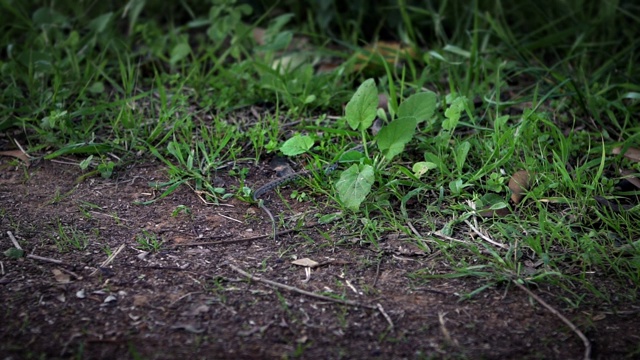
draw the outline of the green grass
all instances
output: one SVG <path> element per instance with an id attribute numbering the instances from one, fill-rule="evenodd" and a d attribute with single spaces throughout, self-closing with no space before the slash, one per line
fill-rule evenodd
<path id="1" fill-rule="evenodd" d="M 619 212 L 597 205 L 596 197 L 614 198 L 638 194 L 616 190 L 618 166 L 639 173 L 638 164 L 611 152 L 614 147 L 638 147 L 640 80 L 638 62 L 640 8 L 631 1 L 530 1 L 442 2 L 438 7 L 399 0 L 373 5 L 366 0 L 342 4 L 309 0 L 307 9 L 290 0 L 261 10 L 229 1 L 197 2 L 165 9 L 157 2 L 132 1 L 117 3 L 34 2 L 1 1 L 0 130 L 12 136 L 22 132 L 28 154 L 42 159 L 74 156 L 86 176 L 109 177 L 129 164 L 159 160 L 167 169 L 167 181 L 152 184 L 167 196 L 180 186 L 190 186 L 213 204 L 235 198 L 249 202 L 255 185 L 246 181 L 252 166 L 276 153 L 287 153 L 286 140 L 307 136 L 310 146 L 290 157 L 320 166 L 342 159 L 340 171 L 328 177 L 320 172 L 302 185 L 294 202 L 321 194 L 329 197 L 327 212 L 342 212 L 335 224 L 375 247 L 386 233 L 404 232 L 426 251 L 439 251 L 450 271 L 434 273 L 426 269 L 410 276 L 418 282 L 437 277 L 473 276 L 487 280 L 485 287 L 510 281 L 553 284 L 565 290 L 565 301 L 578 307 L 585 291 L 607 302 L 614 296 L 600 282 L 607 280 L 629 291 L 616 294 L 636 301 L 640 277 L 640 248 L 620 248 L 638 241 L 638 206 Z M 341 110 L 359 86 L 370 78 L 368 94 L 388 93 L 387 134 L 373 137 L 359 111 Z M 392 65 L 364 49 L 375 38 L 404 40 L 415 53 Z M 533 173 L 532 185 L 517 207 L 509 203 L 508 178 L 521 168 Z M 401 111 L 402 106 L 425 93 L 434 95 L 434 109 L 424 118 L 416 119 L 421 104 Z M 508 215 L 480 218 L 476 214 L 483 208 L 510 208 Z M 232 175 L 238 182 L 221 188 L 212 181 L 219 174 Z M 363 153 L 342 155 L 346 149 L 376 139 Z M 252 35 L 256 26 L 267 28 L 263 43 L 257 44 Z M 139 244 L 155 251 L 162 243 L 140 237 Z M 337 67 L 329 72 L 317 72 L 319 64 L 331 60 Z M 496 244 L 468 234 L 470 224 Z M 303 35 L 308 39 L 304 48 L 288 47 Z M 256 115 L 250 111 L 257 104 L 270 111 Z M 356 182 L 360 175 L 367 179 L 368 186 Z M 275 16 L 282 9 L 295 14 Z M 300 120 L 294 127 L 280 125 Z M 325 114 L 346 116 L 337 120 Z"/>

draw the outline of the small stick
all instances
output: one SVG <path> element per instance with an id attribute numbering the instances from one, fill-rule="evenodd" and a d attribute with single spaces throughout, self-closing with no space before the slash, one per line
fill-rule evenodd
<path id="1" fill-rule="evenodd" d="M 339 299 L 317 294 L 294 287 L 262 278 L 251 274 L 232 264 L 228 264 L 233 270 L 241 274 L 250 279 L 267 284 L 272 286 L 315 298 L 327 301 L 334 302 L 346 305 L 357 307 L 362 307 L 372 309 L 377 309 L 377 307 L 360 303 L 355 301 Z"/>
<path id="2" fill-rule="evenodd" d="M 243 222 L 239 220 L 222 214 L 218 212 L 219 213 L 215 213 L 219 216 L 231 221 L 235 221 L 236 222 L 241 223 Z"/>
<path id="3" fill-rule="evenodd" d="M 446 314 L 442 312 L 438 312 L 438 317 L 440 325 L 440 329 L 443 334 L 444 337 L 446 342 L 451 345 L 458 346 L 458 345 L 457 341 L 452 338 L 447 328 L 446 329 L 445 321 L 444 317 Z"/>
<path id="4" fill-rule="evenodd" d="M 37 255 L 29 254 L 25 257 L 30 258 L 36 260 L 53 263 L 56 264 L 62 265 L 63 263 L 63 261 L 51 258 L 43 257 Z"/>
<path id="5" fill-rule="evenodd" d="M 376 286 L 379 278 L 380 272 L 380 267 L 382 259 L 383 258 L 379 258 L 378 261 L 376 268 L 376 272 L 372 286 L 374 289 Z"/>
<path id="6" fill-rule="evenodd" d="M 17 250 L 22 250 L 21 246 L 19 244 L 16 239 L 13 235 L 11 231 L 7 231 L 7 233 L 15 248 L 19 249 Z"/>
<path id="7" fill-rule="evenodd" d="M 261 235 L 253 237 L 230 240 L 226 240 L 206 242 L 184 243 L 171 245 L 175 248 L 176 247 L 198 246 L 230 244 L 258 240 L 273 236 L 270 234 L 266 235 Z M 299 231 L 296 229 L 283 230 L 285 231 L 278 232 L 278 235 L 284 235 L 289 233 Z"/>
<path id="8" fill-rule="evenodd" d="M 490 243 L 503 249 L 508 249 L 508 246 L 505 245 L 501 243 L 498 243 L 482 233 L 467 220 L 463 221 L 479 236 L 486 241 Z"/>
<path id="9" fill-rule="evenodd" d="M 123 244 L 114 252 L 97 268 L 88 276 L 93 276 L 100 270 L 98 269 L 106 266 L 110 264 L 120 252 L 124 249 L 125 245 Z"/>
<path id="10" fill-rule="evenodd" d="M 411 230 L 418 238 L 418 239 L 422 245 L 426 247 L 428 253 L 432 253 L 432 251 L 430 247 L 425 244 L 424 243 L 421 239 L 423 239 L 423 237 L 417 230 L 410 221 L 407 221 L 407 225 Z"/>
<path id="11" fill-rule="evenodd" d="M 68 274 L 74 277 L 78 280 L 82 280 L 83 278 L 79 275 L 72 271 L 66 269 L 62 267 L 61 267 L 57 269 Z"/>
<path id="12" fill-rule="evenodd" d="M 376 306 L 377 308 L 386 320 L 388 322 L 389 326 L 388 331 L 392 331 L 394 329 L 394 325 L 390 317 L 385 311 L 381 304 L 377 302 Z"/>
<path id="13" fill-rule="evenodd" d="M 570 328 L 573 332 L 577 334 L 582 341 L 585 347 L 584 359 L 587 360 L 591 359 L 591 344 L 587 337 L 568 319 L 565 317 L 554 308 L 526 287 L 515 280 L 511 280 L 514 284 L 533 298 L 554 315 L 556 316 Z"/>
<path id="14" fill-rule="evenodd" d="M 454 238 L 441 233 L 440 231 L 437 231 L 432 233 L 426 234 L 429 235 L 434 236 L 442 239 L 445 240 L 456 242 L 468 245 L 470 245 L 471 244 L 467 241 Z"/>

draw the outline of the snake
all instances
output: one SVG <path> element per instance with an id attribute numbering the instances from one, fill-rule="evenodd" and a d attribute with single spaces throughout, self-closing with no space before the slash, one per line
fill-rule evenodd
<path id="1" fill-rule="evenodd" d="M 277 241 L 277 228 L 275 219 L 272 213 L 261 198 L 263 195 L 284 184 L 306 176 L 318 171 L 318 169 L 312 169 L 312 170 L 307 169 L 283 176 L 280 177 L 260 187 L 252 193 L 252 200 L 257 203 L 259 208 L 268 216 L 272 224 L 273 241 Z M 319 169 L 324 171 L 325 175 L 334 171 L 339 165 L 339 160 L 337 160 L 320 168 Z M 350 149 L 345 152 L 358 151 L 362 151 L 365 145 L 361 144 Z"/>

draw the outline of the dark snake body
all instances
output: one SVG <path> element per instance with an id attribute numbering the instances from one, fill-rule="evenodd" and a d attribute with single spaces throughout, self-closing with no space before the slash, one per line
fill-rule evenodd
<path id="1" fill-rule="evenodd" d="M 257 202 L 259 207 L 267 214 L 271 221 L 274 241 L 277 241 L 277 235 L 276 222 L 274 217 L 270 210 L 265 206 L 263 201 L 260 199 L 262 195 L 284 184 L 308 175 L 312 174 L 315 170 L 304 170 L 280 177 L 262 186 L 255 191 L 253 193 L 252 197 L 253 201 Z M 337 161 L 320 168 L 323 169 L 325 174 L 328 174 L 338 168 L 339 162 Z M 362 144 L 348 150 L 347 152 L 354 151 L 361 151 L 364 146 Z"/>

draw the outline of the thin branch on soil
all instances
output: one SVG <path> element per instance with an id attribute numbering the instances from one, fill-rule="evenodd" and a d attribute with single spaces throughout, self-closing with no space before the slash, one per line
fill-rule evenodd
<path id="1" fill-rule="evenodd" d="M 554 315 L 558 317 L 562 321 L 575 333 L 580 337 L 585 347 L 584 359 L 587 360 L 591 359 L 591 344 L 587 337 L 568 319 L 560 313 L 554 308 L 526 287 L 515 280 L 511 280 L 514 284 L 533 298 Z"/>
<path id="2" fill-rule="evenodd" d="M 29 254 L 25 257 L 32 259 L 47 262 L 56 264 L 60 265 L 64 264 L 63 261 L 56 259 L 38 256 L 38 255 Z"/>
<path id="3" fill-rule="evenodd" d="M 180 297 L 171 303 L 166 307 L 171 308 L 178 302 L 187 297 L 189 297 L 196 294 L 200 294 L 203 292 L 199 291 L 195 291 L 197 292 L 190 292 Z"/>
<path id="4" fill-rule="evenodd" d="M 377 307 L 360 303 L 355 301 L 339 299 L 317 294 L 304 290 L 291 286 L 269 280 L 253 275 L 232 264 L 228 264 L 233 270 L 252 280 L 260 282 L 279 288 L 294 292 L 311 297 L 323 300 L 342 304 L 357 307 L 362 307 L 372 309 L 377 309 Z"/>
<path id="5" fill-rule="evenodd" d="M 432 253 L 432 249 L 422 241 L 420 240 L 424 238 L 423 237 L 417 230 L 410 221 L 407 221 L 407 225 L 416 236 L 417 236 L 420 241 L 421 245 L 422 245 L 427 248 L 427 253 Z"/>
<path id="6" fill-rule="evenodd" d="M 219 245 L 238 243 L 257 240 L 263 239 L 272 236 L 272 234 L 264 234 L 266 235 L 261 235 L 253 237 L 230 240 L 226 240 L 206 242 L 187 243 L 175 244 L 171 246 L 175 248 L 178 247 L 196 246 Z M 299 230 L 297 229 L 291 229 L 278 232 L 278 235 L 285 235 L 289 233 L 296 232 Z"/>
<path id="7" fill-rule="evenodd" d="M 451 345 L 457 346 L 459 345 L 457 341 L 452 338 L 445 324 L 445 318 L 444 320 L 445 313 L 439 311 L 438 316 L 441 332 L 442 332 L 446 342 Z"/>
<path id="8" fill-rule="evenodd" d="M 218 212 L 216 214 L 219 216 L 228 220 L 234 221 L 240 223 L 242 223 L 243 222 L 239 220 L 222 214 Z"/>
<path id="9" fill-rule="evenodd" d="M 394 329 L 394 325 L 391 319 L 384 309 L 380 303 L 377 303 L 376 306 L 377 308 L 389 324 L 388 331 L 392 331 Z"/>
<path id="10" fill-rule="evenodd" d="M 114 252 L 97 268 L 88 276 L 94 276 L 99 270 L 101 268 L 105 267 L 111 263 L 120 252 L 124 249 L 125 245 L 126 244 L 123 244 Z"/>
<path id="11" fill-rule="evenodd" d="M 231 204 L 227 204 L 212 202 L 207 201 L 204 197 L 201 196 L 201 194 L 205 194 L 209 195 L 210 193 L 200 190 L 195 190 L 190 184 L 189 186 L 194 192 L 199 199 L 206 205 L 224 206 L 229 207 L 233 207 L 233 205 Z"/>
<path id="12" fill-rule="evenodd" d="M 83 278 L 83 277 L 79 275 L 72 271 L 66 269 L 62 267 L 57 268 L 61 271 L 66 273 L 72 276 L 78 280 L 82 280 Z"/>
<path id="13" fill-rule="evenodd" d="M 19 250 L 22 250 L 21 246 L 19 244 L 16 239 L 13 235 L 11 231 L 7 231 L 7 233 L 15 248 Z"/>
<path id="14" fill-rule="evenodd" d="M 508 246 L 505 245 L 501 243 L 499 243 L 493 240 L 484 234 L 472 224 L 467 220 L 463 221 L 471 228 L 471 230 L 484 240 L 494 245 L 503 249 L 508 249 Z"/>
<path id="15" fill-rule="evenodd" d="M 382 259 L 383 258 L 379 258 L 378 261 L 376 268 L 376 272 L 372 286 L 374 288 L 376 287 L 379 277 L 380 271 L 380 267 Z"/>
<path id="16" fill-rule="evenodd" d="M 114 219 L 118 221 L 123 221 L 130 222 L 130 220 L 116 216 L 100 212 L 91 210 L 90 209 L 89 213 Z"/>
<path id="17" fill-rule="evenodd" d="M 471 245 L 468 241 L 457 239 L 443 234 L 439 231 L 434 232 L 427 235 L 429 235 L 437 237 L 442 239 L 445 240 L 456 242 L 468 245 Z"/>

